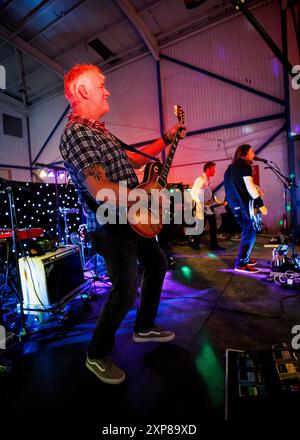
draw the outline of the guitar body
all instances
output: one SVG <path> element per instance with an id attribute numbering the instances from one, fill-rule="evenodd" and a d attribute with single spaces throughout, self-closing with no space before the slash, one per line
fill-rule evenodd
<path id="1" fill-rule="evenodd" d="M 134 221 L 130 223 L 131 227 L 140 235 L 146 238 L 151 238 L 155 236 L 162 230 L 163 224 L 163 220 L 162 209 L 152 209 L 148 208 L 147 210 L 142 210 L 138 211 L 134 217 Z M 160 177 L 163 165 L 160 162 L 152 161 L 147 164 L 144 172 L 144 176 L 143 180 L 135 189 L 141 189 L 145 191 L 149 194 L 151 194 L 151 190 L 154 189 L 161 190 L 163 187 L 157 181 Z"/>
<path id="2" fill-rule="evenodd" d="M 164 165 L 157 161 L 151 161 L 146 166 L 143 180 L 135 189 L 143 190 L 149 195 L 154 195 L 151 198 L 151 206 L 148 204 L 140 209 L 133 210 L 134 204 L 130 210 L 130 214 L 128 221 L 132 228 L 140 235 L 146 238 L 151 238 L 157 235 L 162 229 L 164 222 L 164 207 L 161 198 L 157 200 L 155 196 L 151 191 L 152 189 L 155 193 L 165 188 L 167 184 L 167 178 L 178 143 L 180 138 L 179 134 L 180 130 L 178 128 L 172 142 L 172 144 Z M 179 105 L 174 105 L 174 111 L 180 124 L 184 124 L 184 113 L 182 109 Z"/>

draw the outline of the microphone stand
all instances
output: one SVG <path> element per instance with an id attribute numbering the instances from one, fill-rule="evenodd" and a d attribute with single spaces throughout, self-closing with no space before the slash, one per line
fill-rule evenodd
<path id="1" fill-rule="evenodd" d="M 49 170 L 53 170 L 55 179 L 55 210 L 56 228 L 56 232 L 58 237 L 58 241 L 60 245 L 61 244 L 65 241 L 64 238 L 60 222 L 59 202 L 58 185 L 58 172 L 61 171 L 65 171 L 65 168 L 56 166 L 51 164 L 37 163 L 35 163 L 35 166 L 42 168 L 46 168 Z"/>
<path id="2" fill-rule="evenodd" d="M 285 189 L 285 191 L 287 190 L 291 193 L 292 187 L 298 188 L 299 187 L 295 184 L 294 180 L 287 177 L 283 174 L 281 172 L 276 164 L 275 163 L 276 167 L 272 165 L 273 161 L 265 161 L 268 166 L 264 168 L 266 169 L 270 169 L 282 183 Z M 291 238 L 292 258 L 295 265 L 295 266 L 300 268 L 298 256 L 296 251 L 295 238 L 295 233 L 296 233 L 293 219 L 294 217 L 294 210 L 293 201 L 291 204 Z"/>

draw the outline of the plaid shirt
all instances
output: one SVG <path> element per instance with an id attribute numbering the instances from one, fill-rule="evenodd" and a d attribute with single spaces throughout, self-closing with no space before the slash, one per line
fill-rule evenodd
<path id="1" fill-rule="evenodd" d="M 138 183 L 138 179 L 128 158 L 121 146 L 119 141 L 105 128 L 104 124 L 97 121 L 86 119 L 76 115 L 70 115 L 68 123 L 63 132 L 60 143 L 60 151 L 64 160 L 64 164 L 77 190 L 80 204 L 82 205 L 87 217 L 87 227 L 88 231 L 96 230 L 99 226 L 96 217 L 96 211 L 98 204 L 89 193 L 84 183 L 83 169 L 92 165 L 101 164 L 105 169 L 107 178 L 112 182 L 117 183 L 122 180 L 127 181 L 128 188 L 134 188 Z"/>

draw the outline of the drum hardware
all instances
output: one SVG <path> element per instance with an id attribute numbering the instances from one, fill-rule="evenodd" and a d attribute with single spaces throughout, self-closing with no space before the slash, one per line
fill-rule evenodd
<path id="1" fill-rule="evenodd" d="M 58 207 L 58 211 L 57 212 L 63 217 L 64 225 L 64 232 L 60 238 L 60 243 L 64 245 L 65 245 L 69 244 L 70 238 L 68 220 L 67 216 L 70 214 L 79 214 L 81 209 L 75 208 Z M 71 240 L 72 244 L 76 244 L 72 242 Z"/>
<path id="2" fill-rule="evenodd" d="M 23 301 L 24 301 L 21 285 L 20 275 L 18 263 L 18 249 L 17 244 L 21 239 L 18 232 L 16 220 L 16 213 L 15 208 L 16 206 L 14 196 L 14 188 L 18 189 L 21 188 L 26 192 L 30 192 L 30 190 L 22 185 L 15 183 L 10 182 L 5 179 L 1 178 L 1 183 L 5 183 L 7 185 L 5 189 L 1 192 L 7 194 L 9 203 L 10 225 L 11 226 L 12 252 L 16 273 L 16 291 L 17 297 L 19 301 L 20 306 L 21 326 L 21 330 L 19 334 L 20 340 L 25 338 L 28 334 L 28 330 L 26 326 Z"/>

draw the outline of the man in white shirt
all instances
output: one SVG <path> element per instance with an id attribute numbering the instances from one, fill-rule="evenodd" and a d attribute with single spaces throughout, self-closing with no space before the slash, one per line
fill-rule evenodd
<path id="1" fill-rule="evenodd" d="M 191 195 L 196 205 L 196 219 L 200 220 L 203 219 L 203 211 L 204 213 L 204 225 L 208 220 L 210 231 L 210 249 L 215 251 L 216 250 L 224 250 L 226 249 L 218 245 L 217 240 L 217 233 L 216 216 L 214 210 L 214 205 L 222 205 L 223 203 L 214 196 L 212 188 L 210 179 L 215 175 L 216 168 L 216 164 L 213 162 L 207 162 L 203 168 L 203 174 L 196 178 L 191 191 Z M 199 249 L 201 235 L 196 235 L 194 238 L 192 247 L 195 249 Z M 202 205 L 201 200 L 201 194 L 204 189 L 204 206 Z"/>

